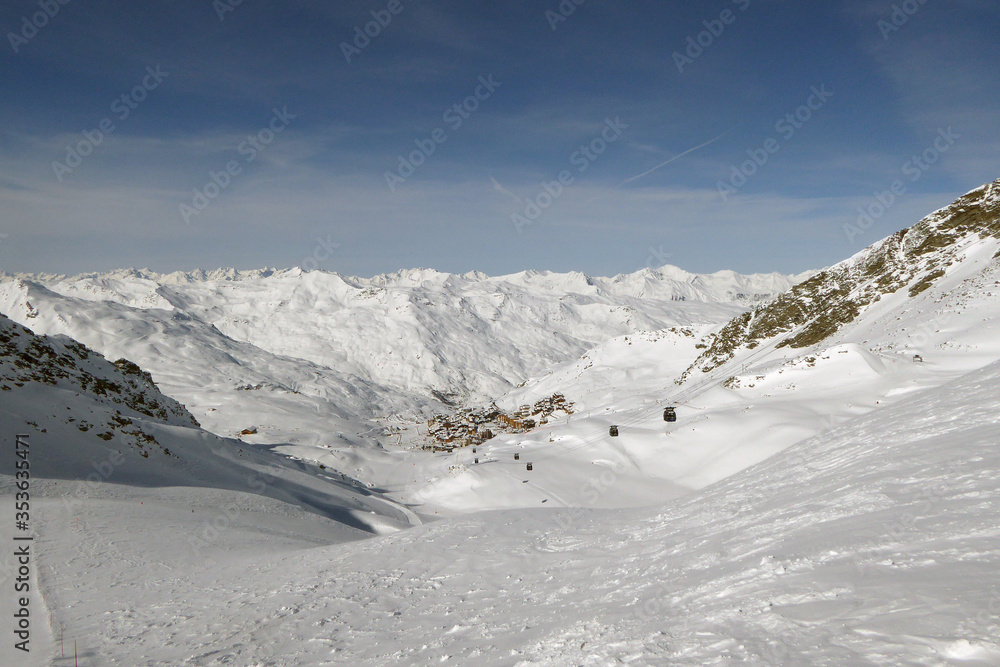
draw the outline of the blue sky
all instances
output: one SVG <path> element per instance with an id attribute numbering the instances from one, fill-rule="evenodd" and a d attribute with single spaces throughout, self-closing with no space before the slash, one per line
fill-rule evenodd
<path id="1" fill-rule="evenodd" d="M 669 263 L 694 271 L 798 272 L 835 263 L 1000 174 L 999 3 L 985 0 L 848 0 L 829 2 L 722 0 L 710 2 L 546 0 L 500 2 L 408 0 L 356 2 L 225 0 L 174 3 L 97 0 L 7 0 L 0 11 L 0 118 L 0 270 L 71 273 L 134 266 L 164 271 L 222 267 L 303 266 L 362 276 L 414 267 L 502 274 L 530 268 L 608 275 Z M 900 196 L 877 198 L 898 181 Z M 872 216 L 858 228 L 860 207 Z"/>

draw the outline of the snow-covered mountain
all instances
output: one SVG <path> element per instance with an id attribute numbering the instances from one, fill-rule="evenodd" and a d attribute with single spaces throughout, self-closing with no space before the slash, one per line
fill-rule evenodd
<path id="1" fill-rule="evenodd" d="M 666 267 L 607 279 L 533 271 L 494 279 L 480 274 L 452 275 L 422 269 L 365 279 L 302 270 L 157 274 L 132 270 L 81 276 L 8 276 L 0 281 L 0 312 L 42 333 L 68 335 L 113 358 L 127 358 L 147 369 L 166 392 L 186 405 L 209 430 L 229 436 L 255 427 L 272 442 L 344 445 L 339 433 L 372 431 L 356 426 L 360 419 L 436 412 L 455 402 L 488 400 L 613 336 L 676 325 L 720 325 L 755 301 L 784 291 L 801 277 L 770 275 L 742 276 L 729 272 L 701 276 Z"/>
<path id="2" fill-rule="evenodd" d="M 0 314 L 0 391 L 9 392 L 22 389 L 25 385 L 42 384 L 58 387 L 62 385 L 88 394 L 91 399 L 114 409 L 116 414 L 121 414 L 120 407 L 167 424 L 199 427 L 197 420 L 179 403 L 161 394 L 149 374 L 125 359 L 120 359 L 112 364 L 76 341 L 65 336 L 41 337 Z M 122 429 L 120 423 L 106 424 L 108 434 Z M 85 432 L 93 428 L 81 426 L 80 430 Z"/>
<path id="3" fill-rule="evenodd" d="M 692 276 L 672 267 L 609 279 L 538 273 L 493 278 L 410 271 L 364 280 L 298 270 L 157 275 L 133 271 L 77 277 L 12 277 L 0 284 L 0 308 L 46 332 L 70 333 L 107 354 L 136 360 L 212 431 L 267 445 L 365 481 L 428 514 L 555 504 L 623 507 L 662 502 L 719 481 L 785 448 L 922 388 L 935 386 L 1000 358 L 994 326 L 997 307 L 995 213 L 998 185 L 990 184 L 837 266 L 810 276 Z M 431 412 L 450 412 L 452 401 L 513 412 L 554 395 L 563 394 L 575 409 L 525 433 L 502 433 L 478 447 L 431 455 L 412 448 L 429 442 L 423 419 Z M 596 466 L 615 469 L 615 489 L 595 499 L 586 484 Z M 751 309 L 733 297 L 767 293 L 784 285 L 790 290 Z M 666 424 L 661 411 L 677 404 L 679 422 Z M 528 485 L 517 473 L 529 461 L 535 470 Z"/>
<path id="4" fill-rule="evenodd" d="M 102 320 L 116 313 L 146 313 L 154 318 L 192 321 L 214 327 L 217 333 L 266 352 L 316 363 L 357 384 L 456 400 L 487 399 L 548 368 L 554 360 L 567 360 L 616 335 L 677 325 L 712 323 L 727 320 L 750 304 L 785 292 L 798 278 L 775 274 L 746 276 L 725 272 L 709 275 L 692 275 L 672 266 L 604 279 L 573 273 L 526 272 L 494 279 L 480 274 L 453 275 L 427 270 L 411 270 L 365 279 L 343 277 L 333 273 L 292 270 L 158 275 L 134 270 L 74 277 L 28 276 L 4 280 L 1 305 L 13 319 L 35 318 L 33 324 L 88 340 L 87 322 L 65 322 L 71 315 L 85 321 L 87 302 L 117 304 L 100 314 Z M 63 320 L 49 314 L 58 309 Z M 121 315 L 117 326 L 127 327 Z"/>

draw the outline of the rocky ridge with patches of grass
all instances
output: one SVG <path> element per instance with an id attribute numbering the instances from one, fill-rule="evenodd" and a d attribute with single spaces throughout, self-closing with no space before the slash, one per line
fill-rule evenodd
<path id="1" fill-rule="evenodd" d="M 198 427 L 198 422 L 180 403 L 162 394 L 149 374 L 131 361 L 120 359 L 112 363 L 96 352 L 65 336 L 40 336 L 0 314 L 0 394 L 17 391 L 31 383 L 40 383 L 90 395 L 96 400 L 115 411 L 106 424 L 95 424 L 80 420 L 76 427 L 82 432 L 109 442 L 118 435 L 140 449 L 140 453 L 147 457 L 146 447 L 158 444 L 152 436 L 144 433 L 136 422 L 146 417 L 168 424 Z M 44 424 L 35 424 L 40 431 Z M 68 423 L 77 421 L 70 416 Z"/>
<path id="2" fill-rule="evenodd" d="M 829 338 L 859 317 L 866 308 L 887 296 L 909 287 L 908 296 L 914 297 L 932 287 L 954 263 L 962 262 L 961 253 L 968 245 L 987 238 L 1000 239 L 1000 179 L 970 192 L 952 204 L 929 215 L 911 228 L 897 232 L 849 259 L 819 273 L 768 303 L 738 316 L 719 331 L 702 341 L 708 347 L 676 382 L 681 385 L 697 371 L 708 373 L 732 360 L 739 350 L 753 350 L 765 342 L 780 339 L 775 346 L 797 349 L 813 346 Z"/>

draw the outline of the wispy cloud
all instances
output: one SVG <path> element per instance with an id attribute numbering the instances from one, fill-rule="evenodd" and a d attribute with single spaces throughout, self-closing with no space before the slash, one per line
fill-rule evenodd
<path id="1" fill-rule="evenodd" d="M 443 0 L 432 7 L 409 4 L 353 63 L 346 63 L 338 45 L 377 8 L 308 0 L 242 4 L 221 23 L 209 3 L 187 6 L 136 2 L 105 13 L 106 0 L 71 4 L 22 53 L 0 53 L 0 65 L 12 78 L 4 100 L 5 122 L 0 132 L 0 233 L 6 233 L 0 261 L 27 269 L 93 269 L 139 263 L 170 269 L 193 265 L 294 265 L 320 234 L 333 234 L 354 274 L 418 265 L 499 272 L 533 266 L 617 273 L 661 246 L 687 268 L 804 269 L 839 260 L 850 248 L 838 248 L 843 219 L 899 174 L 900 165 L 931 142 L 938 127 L 952 125 L 964 136 L 883 223 L 887 234 L 956 195 L 995 177 L 1000 141 L 1000 77 L 989 57 L 996 52 L 999 17 L 981 0 L 929 3 L 886 43 L 875 24 L 895 0 L 848 0 L 844 3 L 797 3 L 763 0 L 726 30 L 686 76 L 679 75 L 668 54 L 712 18 L 697 4 L 639 0 L 624 9 L 615 3 L 584 4 L 554 34 L 538 4 L 494 5 Z M 774 121 L 801 104 L 807 86 L 823 81 L 838 85 L 838 102 L 781 149 L 731 204 L 720 203 L 715 184 L 775 134 Z M 51 167 L 108 113 L 113 99 L 132 88 L 148 64 L 161 64 L 171 76 L 60 184 Z M 177 208 L 238 155 L 236 146 L 267 123 L 272 107 L 286 105 L 298 118 L 186 227 Z M 568 169 L 574 180 L 523 237 L 512 232 L 510 216 Z M 440 126 L 448 135 L 397 193 L 387 191 L 384 173 L 422 149 Z M 456 129 L 444 122 L 443 111 L 474 96 L 478 77 L 492 75 L 504 85 Z M 579 171 L 579 155 L 593 144 L 608 116 L 630 125 L 626 135 Z M 785 254 L 773 250 L 794 242 L 800 247 Z M 686 147 L 674 156 L 662 147 Z"/>

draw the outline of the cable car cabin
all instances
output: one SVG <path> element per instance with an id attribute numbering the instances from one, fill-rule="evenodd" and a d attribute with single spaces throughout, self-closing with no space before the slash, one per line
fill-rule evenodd
<path id="1" fill-rule="evenodd" d="M 664 409 L 663 418 L 665 422 L 676 422 L 677 418 L 676 411 L 674 407 L 668 407 Z"/>
<path id="2" fill-rule="evenodd" d="M 519 460 L 519 453 L 515 453 L 514 456 L 514 460 L 517 461 Z"/>
<path id="3" fill-rule="evenodd" d="M 618 437 L 619 435 L 619 429 L 617 425 L 612 425 L 609 430 L 609 433 L 610 437 Z"/>
<path id="4" fill-rule="evenodd" d="M 526 468 L 527 471 L 531 471 L 533 470 L 533 466 L 531 462 L 527 463 Z"/>

